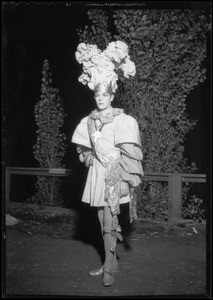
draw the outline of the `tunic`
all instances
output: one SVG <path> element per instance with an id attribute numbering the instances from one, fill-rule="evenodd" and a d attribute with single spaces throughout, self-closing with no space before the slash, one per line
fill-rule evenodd
<path id="1" fill-rule="evenodd" d="M 114 169 L 115 173 L 119 168 L 119 180 L 128 182 L 131 189 L 132 188 L 136 187 L 142 182 L 140 177 L 144 175 L 141 162 L 143 158 L 141 147 L 140 135 L 137 121 L 132 117 L 124 113 L 122 109 L 112 108 L 108 114 L 104 116 L 102 116 L 95 110 L 88 116 L 82 119 L 75 130 L 72 137 L 71 142 L 78 145 L 77 151 L 78 151 L 80 160 L 83 162 L 87 162 L 92 156 L 93 160 L 93 165 L 90 165 L 82 198 L 82 201 L 96 207 L 109 205 L 106 198 L 106 179 L 109 169 L 113 162 L 117 163 Z M 119 204 L 130 202 L 131 196 L 129 193 L 126 197 L 119 197 Z"/>

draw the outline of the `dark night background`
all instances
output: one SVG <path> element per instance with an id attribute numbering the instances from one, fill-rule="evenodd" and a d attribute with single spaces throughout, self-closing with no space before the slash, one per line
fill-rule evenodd
<path id="1" fill-rule="evenodd" d="M 34 106 L 40 99 L 43 61 L 48 58 L 53 81 L 53 86 L 59 89 L 60 95 L 63 99 L 64 108 L 67 115 L 64 126 L 64 131 L 67 137 L 67 148 L 64 162 L 66 168 L 83 169 L 82 165 L 79 163 L 75 148 L 70 142 L 72 134 L 80 119 L 88 114 L 94 107 L 91 90 L 77 81 L 82 69 L 75 59 L 75 52 L 79 42 L 76 29 L 90 24 L 86 11 L 94 7 L 80 2 L 51 2 L 29 3 L 17 2 L 4 3 L 2 7 L 3 25 L 3 51 L 3 111 L 2 115 L 3 123 L 3 166 L 32 167 L 39 167 L 33 155 L 32 148 L 36 141 L 36 127 L 34 115 Z M 187 98 L 187 110 L 190 118 L 197 120 L 197 125 L 187 136 L 185 142 L 186 149 L 185 154 L 190 163 L 195 162 L 198 168 L 198 173 L 210 174 L 210 143 L 212 133 L 211 129 L 210 79 L 210 67 L 211 63 L 210 48 L 210 37 L 208 43 L 207 66 L 207 79 L 205 83 L 199 84 Z M 16 179 L 17 184 L 21 187 L 22 193 L 19 200 L 23 202 L 23 198 L 32 195 L 33 179 L 23 175 L 24 179 Z M 170 2 L 165 4 L 165 8 L 202 8 L 209 9 L 210 2 L 186 2 L 181 6 L 175 2 Z M 207 191 L 206 184 L 198 184 L 202 197 Z M 151 8 L 163 8 L 163 2 L 157 2 Z M 147 2 L 143 2 L 145 6 L 141 5 L 141 9 L 149 8 Z M 15 182 L 11 201 L 15 199 Z M 96 8 L 106 8 L 102 6 Z"/>

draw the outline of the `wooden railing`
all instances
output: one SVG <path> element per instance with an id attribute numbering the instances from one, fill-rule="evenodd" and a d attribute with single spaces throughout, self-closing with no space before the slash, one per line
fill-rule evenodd
<path id="1" fill-rule="evenodd" d="M 16 175 L 21 175 L 46 176 L 51 176 L 64 177 L 69 176 L 75 171 L 74 169 L 54 168 L 50 169 L 46 168 L 39 168 L 19 167 L 6 167 L 5 186 L 5 194 L 6 202 L 7 204 L 10 199 L 10 191 L 11 175 L 18 174 Z"/>
<path id="2" fill-rule="evenodd" d="M 175 224 L 179 222 L 182 218 L 182 182 L 202 183 L 206 183 L 206 175 L 204 174 L 194 174 L 174 173 L 145 173 L 144 180 L 157 181 L 164 181 L 168 182 L 169 195 L 168 202 L 168 221 L 173 224 Z"/>
<path id="3" fill-rule="evenodd" d="M 182 217 L 182 182 L 206 183 L 206 174 L 188 174 L 176 173 L 178 174 L 172 173 L 145 173 L 143 180 L 156 181 L 163 181 L 168 182 L 169 190 L 168 215 L 168 221 L 173 224 L 179 222 Z M 16 174 L 20 175 L 49 176 L 56 176 L 61 177 L 70 176 L 76 169 L 52 168 L 53 169 L 38 168 L 13 167 L 6 167 L 5 190 L 6 202 L 6 206 L 10 198 L 10 189 L 11 175 Z"/>

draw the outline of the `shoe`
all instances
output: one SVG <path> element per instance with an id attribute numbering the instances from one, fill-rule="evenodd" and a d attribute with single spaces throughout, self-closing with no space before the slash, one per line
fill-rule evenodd
<path id="1" fill-rule="evenodd" d="M 113 285 L 115 281 L 114 278 L 114 277 L 111 271 L 109 270 L 104 269 L 103 272 L 103 277 L 102 281 L 103 285 L 107 287 L 108 286 L 109 286 Z"/>
<path id="2" fill-rule="evenodd" d="M 99 276 L 103 274 L 103 266 L 100 267 L 89 272 L 89 276 L 90 276 L 94 277 Z"/>
<path id="3" fill-rule="evenodd" d="M 102 266 L 89 272 L 89 276 L 90 276 L 94 277 L 99 276 L 103 274 L 103 271 L 104 267 Z M 113 266 L 112 271 L 113 272 L 118 272 L 119 265 L 117 264 Z"/>

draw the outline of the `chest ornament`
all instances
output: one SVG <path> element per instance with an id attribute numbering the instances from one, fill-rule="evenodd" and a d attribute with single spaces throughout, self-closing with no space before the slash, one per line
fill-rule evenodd
<path id="1" fill-rule="evenodd" d="M 92 134 L 95 144 L 102 136 L 101 132 L 97 130 L 98 131 L 96 131 Z"/>

